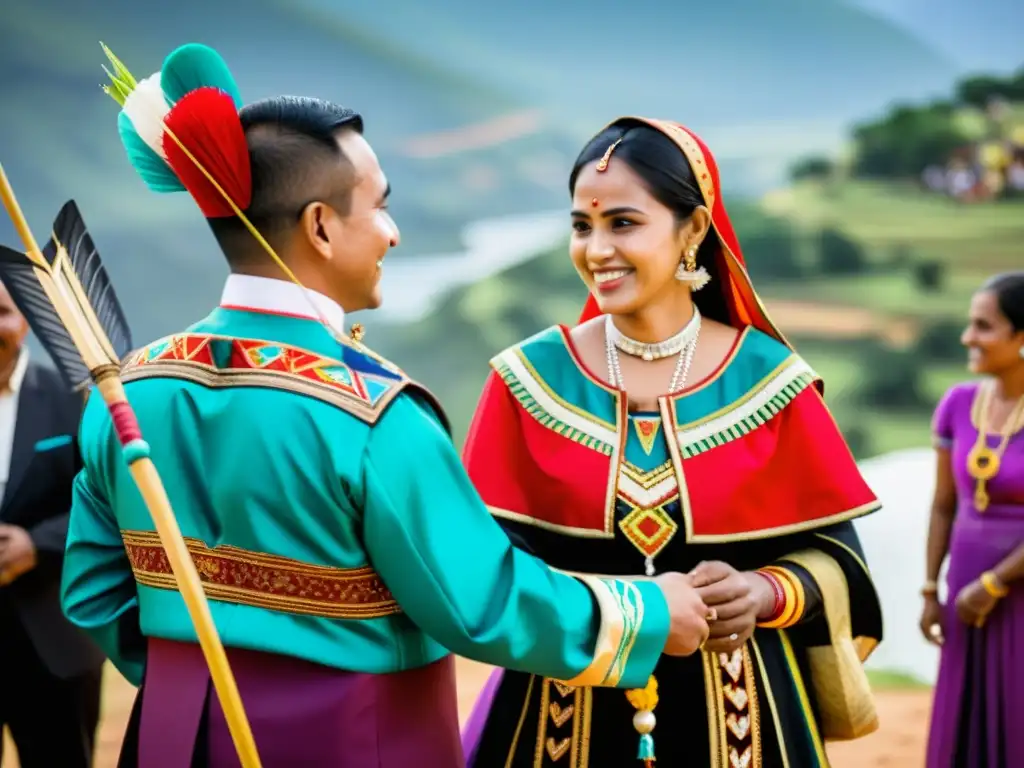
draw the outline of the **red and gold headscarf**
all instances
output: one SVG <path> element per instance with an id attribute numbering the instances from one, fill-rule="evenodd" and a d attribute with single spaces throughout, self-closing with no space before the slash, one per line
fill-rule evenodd
<path id="1" fill-rule="evenodd" d="M 620 124 L 627 120 L 633 120 L 649 125 L 671 139 L 685 156 L 698 183 L 703 201 L 710 212 L 712 222 L 710 236 L 716 237 L 719 245 L 716 260 L 716 281 L 705 290 L 718 290 L 723 293 L 732 325 L 738 328 L 752 326 L 770 335 L 786 345 L 791 346 L 771 319 L 752 285 L 738 241 L 722 199 L 718 166 L 710 150 L 698 136 L 680 124 L 649 118 L 631 116 L 619 118 L 605 128 Z M 590 296 L 579 319 L 581 323 L 601 314 L 594 297 Z"/>

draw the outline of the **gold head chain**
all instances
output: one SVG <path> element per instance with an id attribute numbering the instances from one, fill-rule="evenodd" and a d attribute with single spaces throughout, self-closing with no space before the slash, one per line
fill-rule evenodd
<path id="1" fill-rule="evenodd" d="M 621 142 L 622 138 L 621 137 L 609 146 L 601 160 L 597 163 L 596 170 L 599 172 L 603 172 L 607 170 L 610 158 L 613 152 Z"/>

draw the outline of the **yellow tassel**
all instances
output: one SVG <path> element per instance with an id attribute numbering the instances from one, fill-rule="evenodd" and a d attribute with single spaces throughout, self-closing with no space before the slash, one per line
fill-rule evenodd
<path id="1" fill-rule="evenodd" d="M 658 701 L 658 684 L 655 677 L 651 675 L 644 689 L 629 689 L 626 693 L 627 698 L 634 708 L 641 711 L 653 711 L 657 705 Z"/>

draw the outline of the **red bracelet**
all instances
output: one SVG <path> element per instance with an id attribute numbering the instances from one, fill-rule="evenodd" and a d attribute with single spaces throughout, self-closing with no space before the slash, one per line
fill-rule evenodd
<path id="1" fill-rule="evenodd" d="M 763 621 L 773 621 L 779 618 L 785 609 L 786 605 L 786 596 L 782 586 L 774 575 L 759 570 L 755 572 L 763 578 L 768 581 L 772 589 L 775 601 L 770 615 L 764 618 Z"/>

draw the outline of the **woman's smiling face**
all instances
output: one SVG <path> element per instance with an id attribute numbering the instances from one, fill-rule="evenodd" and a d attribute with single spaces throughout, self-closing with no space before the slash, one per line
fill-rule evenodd
<path id="1" fill-rule="evenodd" d="M 675 273 L 687 248 L 700 242 L 694 236 L 692 222 L 680 223 L 672 211 L 652 196 L 639 176 L 622 160 L 613 156 L 605 171 L 598 172 L 596 161 L 584 167 L 577 178 L 573 198 L 570 256 L 577 271 L 595 297 L 602 313 L 615 315 L 632 314 L 654 302 L 667 291 L 674 292 L 680 289 Z"/>
<path id="2" fill-rule="evenodd" d="M 1024 331 L 1016 331 L 1011 322 L 1001 311 L 997 295 L 993 291 L 982 290 L 975 294 L 971 301 L 968 323 L 960 339 L 968 351 L 968 366 L 973 373 L 997 375 L 1021 364 L 1021 349 L 1024 342 Z"/>

